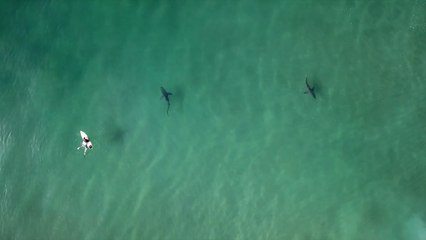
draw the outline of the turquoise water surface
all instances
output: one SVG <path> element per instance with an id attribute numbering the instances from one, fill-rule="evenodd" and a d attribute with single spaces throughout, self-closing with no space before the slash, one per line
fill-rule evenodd
<path id="1" fill-rule="evenodd" d="M 54 1 L 50 0 L 22 1 L 2 0 L 0 7 L 0 239 L 37 240 L 87 239 L 212 240 L 363 240 L 426 240 L 426 0 L 367 0 L 197 1 L 193 0 L 121 1 Z M 75 149 L 81 144 L 80 129 L 89 134 L 94 146 L 86 155 Z M 160 93 L 161 86 L 172 92 L 170 112 L 166 114 L 167 105 Z M 305 77 L 315 86 L 317 100 L 305 94 Z"/>

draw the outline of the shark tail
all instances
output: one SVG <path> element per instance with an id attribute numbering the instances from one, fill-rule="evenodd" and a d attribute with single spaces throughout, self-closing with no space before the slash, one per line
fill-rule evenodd
<path id="1" fill-rule="evenodd" d="M 170 103 L 168 103 L 168 106 L 166 114 L 167 112 L 167 116 L 169 111 L 170 105 Z"/>

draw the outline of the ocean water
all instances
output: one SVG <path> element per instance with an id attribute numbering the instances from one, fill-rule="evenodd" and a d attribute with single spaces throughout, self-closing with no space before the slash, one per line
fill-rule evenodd
<path id="1" fill-rule="evenodd" d="M 285 239 L 292 240 L 425 240 L 426 235 L 426 0 L 370 0 L 196 1 L 192 0 L 122 1 L 55 1 L 49 0 L 23 1 L 1 0 L 0 5 L 0 240 L 96 239 L 205 240 Z M 81 144 L 80 129 L 88 133 L 95 147 L 86 154 L 75 149 Z M 161 86 L 172 92 L 170 112 L 166 114 L 167 105 L 160 93 Z M 306 77 L 316 87 L 317 99 L 304 94 Z"/>

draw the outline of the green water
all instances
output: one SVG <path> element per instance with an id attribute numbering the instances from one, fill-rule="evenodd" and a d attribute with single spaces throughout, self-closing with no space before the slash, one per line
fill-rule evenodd
<path id="1" fill-rule="evenodd" d="M 426 0 L 369 0 L 197 1 L 193 0 L 171 1 L 23 1 L 1 0 L 0 6 L 0 239 L 33 240 L 91 239 L 226 240 L 260 239 L 313 240 L 390 240 L 395 239 L 426 240 Z M 89 134 L 94 146 L 85 157 L 76 149 L 81 143 L 79 129 Z M 317 99 L 303 94 L 306 75 L 316 87 Z M 166 115 L 167 104 L 160 96 L 160 85 L 172 92 L 170 112 Z"/>

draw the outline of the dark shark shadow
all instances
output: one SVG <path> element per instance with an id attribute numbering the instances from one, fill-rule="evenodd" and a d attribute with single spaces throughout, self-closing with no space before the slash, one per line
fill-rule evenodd
<path id="1" fill-rule="evenodd" d="M 314 86 L 315 90 L 316 98 L 322 97 L 321 96 L 322 94 L 321 93 L 322 87 L 321 82 L 315 81 L 313 81 L 312 84 Z"/>
<path id="2" fill-rule="evenodd" d="M 173 94 L 174 94 L 173 96 L 174 98 L 173 99 L 175 107 L 175 109 L 183 113 L 184 109 L 185 91 L 182 86 L 178 86 L 180 85 L 176 86 L 173 86 L 174 91 Z"/>
<path id="3" fill-rule="evenodd" d="M 107 141 L 113 144 L 115 144 L 124 145 L 125 143 L 128 131 L 115 121 L 113 120 L 111 120 L 111 121 L 105 124 L 105 134 L 104 132 Z"/>
<path id="4" fill-rule="evenodd" d="M 118 144 L 124 144 L 126 137 L 127 133 L 122 127 L 116 126 L 116 127 L 112 129 L 110 136 L 110 140 Z"/>
<path id="5" fill-rule="evenodd" d="M 311 77 L 313 76 L 309 77 L 306 77 L 305 82 L 305 89 L 304 93 L 309 95 L 313 97 L 315 99 L 319 98 L 321 96 L 321 92 L 322 88 L 321 83 L 317 81 L 315 81 L 315 77 Z M 309 89 L 310 86 L 312 89 Z M 307 80 L 307 84 L 306 82 Z M 308 86 L 309 84 L 309 88 Z M 310 91 L 312 90 L 312 92 Z"/>

